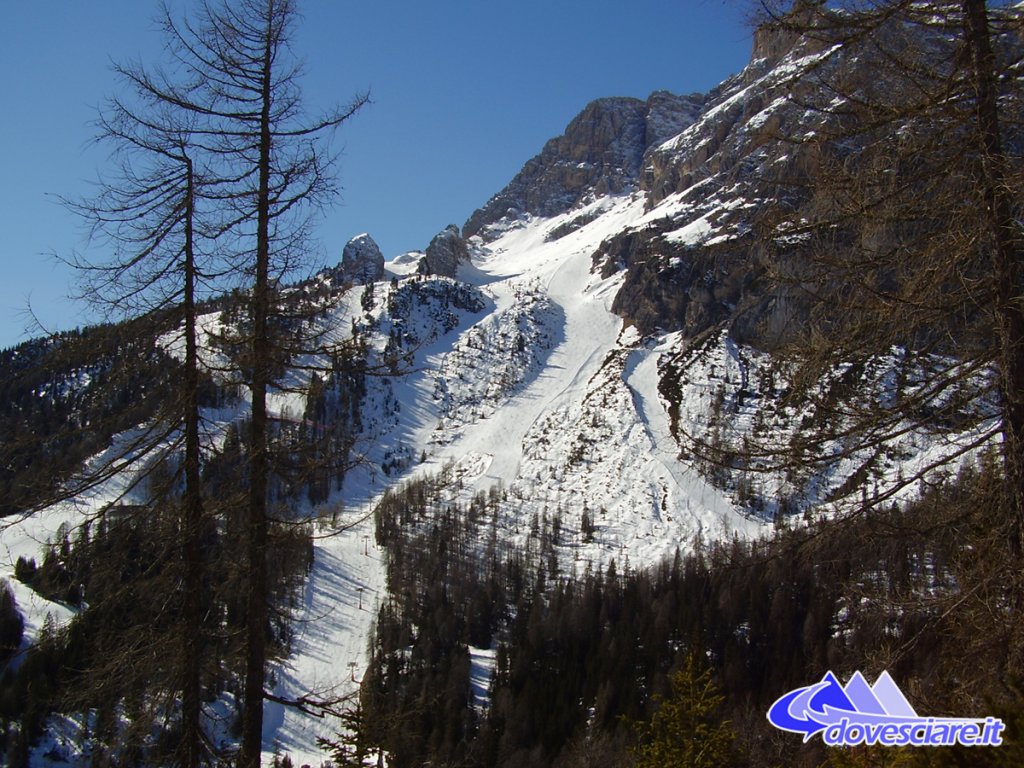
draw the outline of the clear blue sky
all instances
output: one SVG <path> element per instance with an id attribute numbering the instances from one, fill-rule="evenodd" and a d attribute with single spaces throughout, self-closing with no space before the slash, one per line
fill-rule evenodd
<path id="1" fill-rule="evenodd" d="M 405 0 L 306 0 L 296 45 L 308 68 L 303 90 L 310 108 L 346 102 L 356 91 L 369 88 L 374 102 L 339 132 L 341 201 L 325 218 L 318 232 L 325 262 L 336 263 L 348 238 L 367 230 L 388 257 L 426 246 L 432 236 L 450 223 L 460 224 L 495 193 L 590 100 L 604 96 L 645 96 L 658 88 L 680 93 L 706 91 L 747 64 L 751 43 L 742 0 L 587 0 L 522 0 L 516 3 L 452 0 L 428 3 Z M 0 124 L 0 348 L 23 339 L 27 301 L 48 328 L 65 329 L 89 322 L 88 309 L 68 300 L 73 277 L 47 255 L 85 247 L 80 222 L 53 200 L 53 195 L 80 196 L 103 169 L 107 154 L 89 144 L 97 106 L 117 86 L 110 70 L 111 61 L 157 61 L 163 41 L 152 22 L 158 3 L 139 0 L 37 0 L 27 3 L 4 3 L 0 74 L 5 115 Z M 171 8 L 188 8 L 187 0 L 171 0 Z"/>

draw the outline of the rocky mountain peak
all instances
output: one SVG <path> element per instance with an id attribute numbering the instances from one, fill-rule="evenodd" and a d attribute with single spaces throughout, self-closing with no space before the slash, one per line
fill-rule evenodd
<path id="1" fill-rule="evenodd" d="M 461 235 L 457 225 L 451 224 L 433 238 L 427 248 L 424 256 L 419 265 L 419 273 L 455 278 L 459 263 L 469 262 L 469 254 L 467 246 Z"/>
<path id="2" fill-rule="evenodd" d="M 587 197 L 625 192 L 638 187 L 646 150 L 676 134 L 696 119 L 703 103 L 702 95 L 678 96 L 666 91 L 657 91 L 646 100 L 624 97 L 603 98 L 590 103 L 567 126 L 563 135 L 547 142 L 541 153 L 529 161 L 509 185 L 469 218 L 463 230 L 465 237 L 484 233 L 486 227 L 509 215 L 553 216 L 569 210 Z"/>
<path id="3" fill-rule="evenodd" d="M 822 19 L 828 18 L 829 12 L 824 10 L 824 0 L 797 0 L 785 16 L 768 18 L 758 25 L 754 32 L 751 60 L 767 67 L 775 66 L 799 45 L 805 54 L 823 49 L 827 36 L 827 26 L 822 26 Z M 807 35 L 803 32 L 817 25 L 821 27 L 821 35 Z"/>
<path id="4" fill-rule="evenodd" d="M 384 272 L 384 257 L 378 245 L 368 233 L 362 233 L 350 239 L 343 249 L 342 261 L 338 269 L 340 276 L 344 281 L 356 284 L 368 284 L 382 279 Z"/>
<path id="5" fill-rule="evenodd" d="M 698 92 L 685 96 L 678 96 L 666 90 L 659 90 L 652 93 L 647 99 L 645 121 L 645 151 L 666 141 L 694 122 L 702 110 L 706 97 Z"/>

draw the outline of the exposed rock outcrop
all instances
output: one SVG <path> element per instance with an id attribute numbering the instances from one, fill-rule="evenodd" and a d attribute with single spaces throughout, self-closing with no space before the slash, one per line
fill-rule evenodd
<path id="1" fill-rule="evenodd" d="M 701 95 L 677 96 L 665 91 L 657 91 L 645 101 L 633 98 L 605 98 L 590 103 L 567 127 L 563 135 L 547 142 L 541 153 L 529 161 L 509 185 L 469 218 L 463 230 L 465 237 L 484 233 L 486 227 L 509 215 L 531 214 L 538 216 L 551 216 L 568 211 L 588 197 L 629 191 L 638 187 L 646 150 L 675 135 L 696 119 L 704 102 Z"/>
<path id="2" fill-rule="evenodd" d="M 467 246 L 461 235 L 457 226 L 452 224 L 433 238 L 427 248 L 425 254 L 419 265 L 419 273 L 455 278 L 457 272 L 458 264 L 469 262 L 469 254 Z"/>
<path id="3" fill-rule="evenodd" d="M 353 284 L 367 284 L 381 280 L 384 275 L 384 257 L 377 244 L 369 234 L 364 233 L 352 238 L 344 248 L 339 273 L 342 279 Z"/>

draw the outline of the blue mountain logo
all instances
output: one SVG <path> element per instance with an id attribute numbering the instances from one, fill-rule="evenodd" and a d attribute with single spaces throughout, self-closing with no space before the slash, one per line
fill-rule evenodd
<path id="1" fill-rule="evenodd" d="M 917 714 L 888 672 L 882 672 L 872 687 L 860 672 L 855 672 L 844 687 L 830 670 L 820 682 L 794 690 L 777 699 L 768 711 L 768 720 L 779 729 L 803 735 L 805 742 L 819 733 L 828 745 L 943 746 L 958 744 L 965 746 L 1001 746 L 1004 723 L 996 718 L 973 719 L 922 717 Z"/>

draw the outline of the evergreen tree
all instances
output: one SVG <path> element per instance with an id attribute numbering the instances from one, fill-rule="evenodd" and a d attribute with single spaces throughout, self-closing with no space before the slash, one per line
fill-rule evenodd
<path id="1" fill-rule="evenodd" d="M 24 630 L 24 621 L 10 586 L 6 581 L 0 581 L 0 663 L 4 662 L 19 649 Z"/>
<path id="2" fill-rule="evenodd" d="M 640 744 L 633 750 L 637 768 L 717 768 L 735 764 L 733 746 L 735 735 L 729 722 L 720 719 L 724 698 L 714 681 L 711 669 L 703 666 L 695 652 L 689 652 L 682 666 L 672 677 L 672 697 L 663 700 L 649 721 L 637 724 L 636 730 Z"/>
<path id="3" fill-rule="evenodd" d="M 357 703 L 354 707 L 346 708 L 339 717 L 341 726 L 345 729 L 345 733 L 333 739 L 318 738 L 318 746 L 329 754 L 334 765 L 340 768 L 363 768 L 370 753 L 370 747 L 367 741 L 367 727 L 365 715 L 361 705 Z"/>

